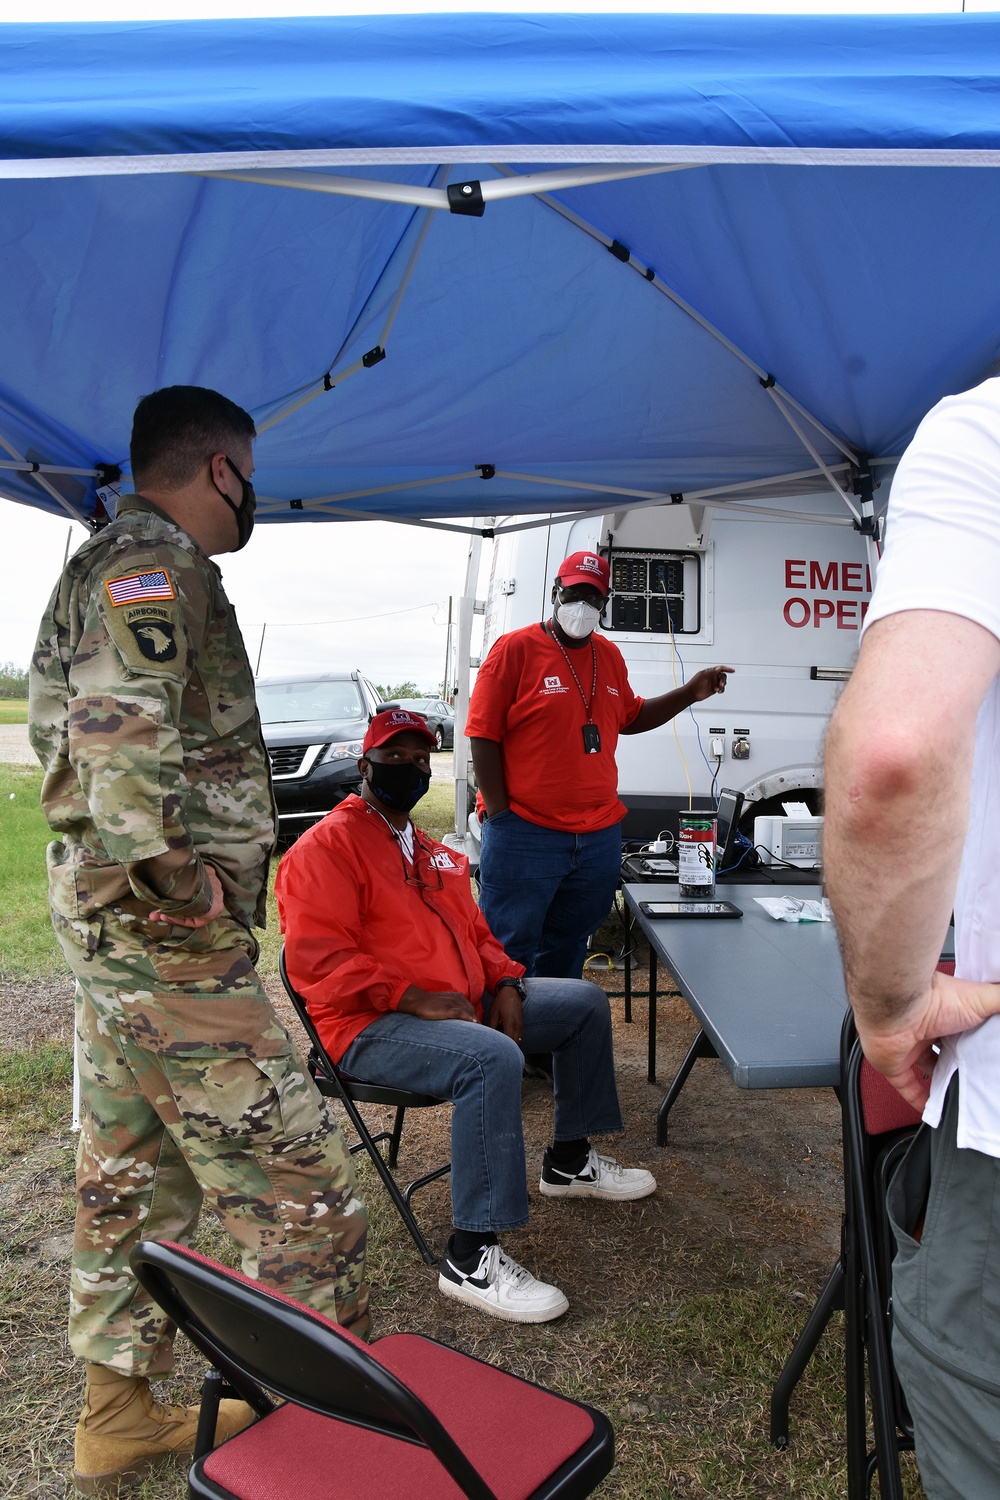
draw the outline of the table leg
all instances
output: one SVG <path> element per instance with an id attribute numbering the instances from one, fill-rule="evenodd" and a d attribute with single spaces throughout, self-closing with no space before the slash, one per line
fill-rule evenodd
<path id="1" fill-rule="evenodd" d="M 844 1307 L 844 1271 L 839 1257 L 826 1283 L 773 1388 L 771 1402 L 770 1435 L 772 1443 L 780 1449 L 787 1448 L 789 1440 L 789 1404 L 792 1393 L 805 1370 L 834 1311 Z"/>
<path id="2" fill-rule="evenodd" d="M 650 947 L 649 985 L 648 1000 L 648 1082 L 656 1083 L 656 1039 L 657 1017 L 657 956 L 654 950 Z"/>
<path id="3" fill-rule="evenodd" d="M 627 916 L 625 940 L 624 997 L 624 1021 L 629 1024 L 632 1020 L 632 950 L 634 938 L 634 917 L 631 913 L 631 909 L 626 906 Z"/>
<path id="4" fill-rule="evenodd" d="M 679 1095 L 694 1064 L 700 1058 L 713 1058 L 719 1055 L 703 1030 L 699 1031 L 661 1103 L 657 1115 L 657 1145 L 661 1147 L 667 1145 L 667 1123 L 670 1110 Z"/>

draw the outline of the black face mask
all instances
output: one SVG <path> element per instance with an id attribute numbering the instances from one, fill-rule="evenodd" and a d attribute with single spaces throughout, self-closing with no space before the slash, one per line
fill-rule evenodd
<path id="1" fill-rule="evenodd" d="M 244 477 L 239 469 L 227 455 L 226 462 L 238 479 L 242 487 L 242 502 L 238 507 L 225 492 L 216 485 L 216 489 L 236 516 L 238 531 L 237 551 L 242 550 L 247 543 L 253 530 L 256 504 L 256 495 L 251 482 Z"/>
<path id="2" fill-rule="evenodd" d="M 409 812 L 429 789 L 430 775 L 413 762 L 400 764 L 390 764 L 373 761 L 368 762 L 370 769 L 369 786 L 376 799 L 393 810 Z"/>

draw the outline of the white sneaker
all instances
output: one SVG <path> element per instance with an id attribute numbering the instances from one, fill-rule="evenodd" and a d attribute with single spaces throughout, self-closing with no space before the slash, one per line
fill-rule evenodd
<path id="1" fill-rule="evenodd" d="M 560 1197 L 588 1197 L 624 1201 L 632 1201 L 646 1197 L 655 1192 L 657 1184 L 651 1173 L 643 1169 L 629 1169 L 622 1166 L 613 1158 L 601 1155 L 592 1146 L 585 1166 L 576 1174 L 564 1172 L 552 1164 L 549 1149 L 545 1152 L 539 1187 L 541 1195 Z"/>
<path id="2" fill-rule="evenodd" d="M 539 1281 L 494 1244 L 483 1248 L 478 1265 L 471 1273 L 462 1272 L 446 1254 L 440 1263 L 439 1290 L 444 1295 L 477 1307 L 495 1317 L 509 1321 L 528 1323 L 546 1322 L 562 1316 L 569 1308 L 568 1300 L 558 1288 Z"/>

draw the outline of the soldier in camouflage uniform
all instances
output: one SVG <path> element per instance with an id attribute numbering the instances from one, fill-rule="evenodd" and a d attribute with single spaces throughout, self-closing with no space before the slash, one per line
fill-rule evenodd
<path id="1" fill-rule="evenodd" d="M 48 848 L 50 900 L 56 934 L 77 982 L 77 1039 L 81 1081 L 81 1129 L 70 1321 L 71 1346 L 88 1364 L 88 1402 L 77 1433 L 75 1480 L 85 1493 L 111 1493 L 151 1460 L 194 1442 L 190 1413 L 153 1404 L 144 1378 L 172 1368 L 171 1327 L 128 1270 L 128 1252 L 140 1237 L 184 1239 L 193 1231 L 203 1197 L 242 1248 L 244 1270 L 365 1334 L 368 1323 L 364 1262 L 367 1216 L 339 1130 L 268 1000 L 253 966 L 259 950 L 251 928 L 264 925 L 268 867 L 276 826 L 268 765 L 244 643 L 211 555 L 240 548 L 253 528 L 252 420 L 224 397 L 195 387 L 172 387 L 143 399 L 136 412 L 131 455 L 137 494 L 120 500 L 115 521 L 86 541 L 69 561 L 42 621 L 31 669 L 29 735 L 44 768 L 42 804 L 57 839 Z M 225 1403 L 219 1436 L 250 1419 L 242 1403 Z M 124 1393 L 129 1413 L 108 1419 L 97 1409 Z"/>

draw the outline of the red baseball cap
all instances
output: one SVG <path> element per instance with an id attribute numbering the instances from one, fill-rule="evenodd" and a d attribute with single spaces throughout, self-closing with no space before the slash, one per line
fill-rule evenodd
<path id="1" fill-rule="evenodd" d="M 436 748 L 436 739 L 428 727 L 424 716 L 402 708 L 389 708 L 375 715 L 370 722 L 363 741 L 362 750 L 363 754 L 374 748 L 378 748 L 402 733 L 413 732 L 421 735 L 431 747 Z"/>
<path id="2" fill-rule="evenodd" d="M 568 556 L 560 567 L 556 575 L 559 582 L 567 586 L 587 584 L 597 588 L 605 597 L 608 595 L 610 582 L 610 569 L 607 561 L 595 553 L 580 551 Z"/>

